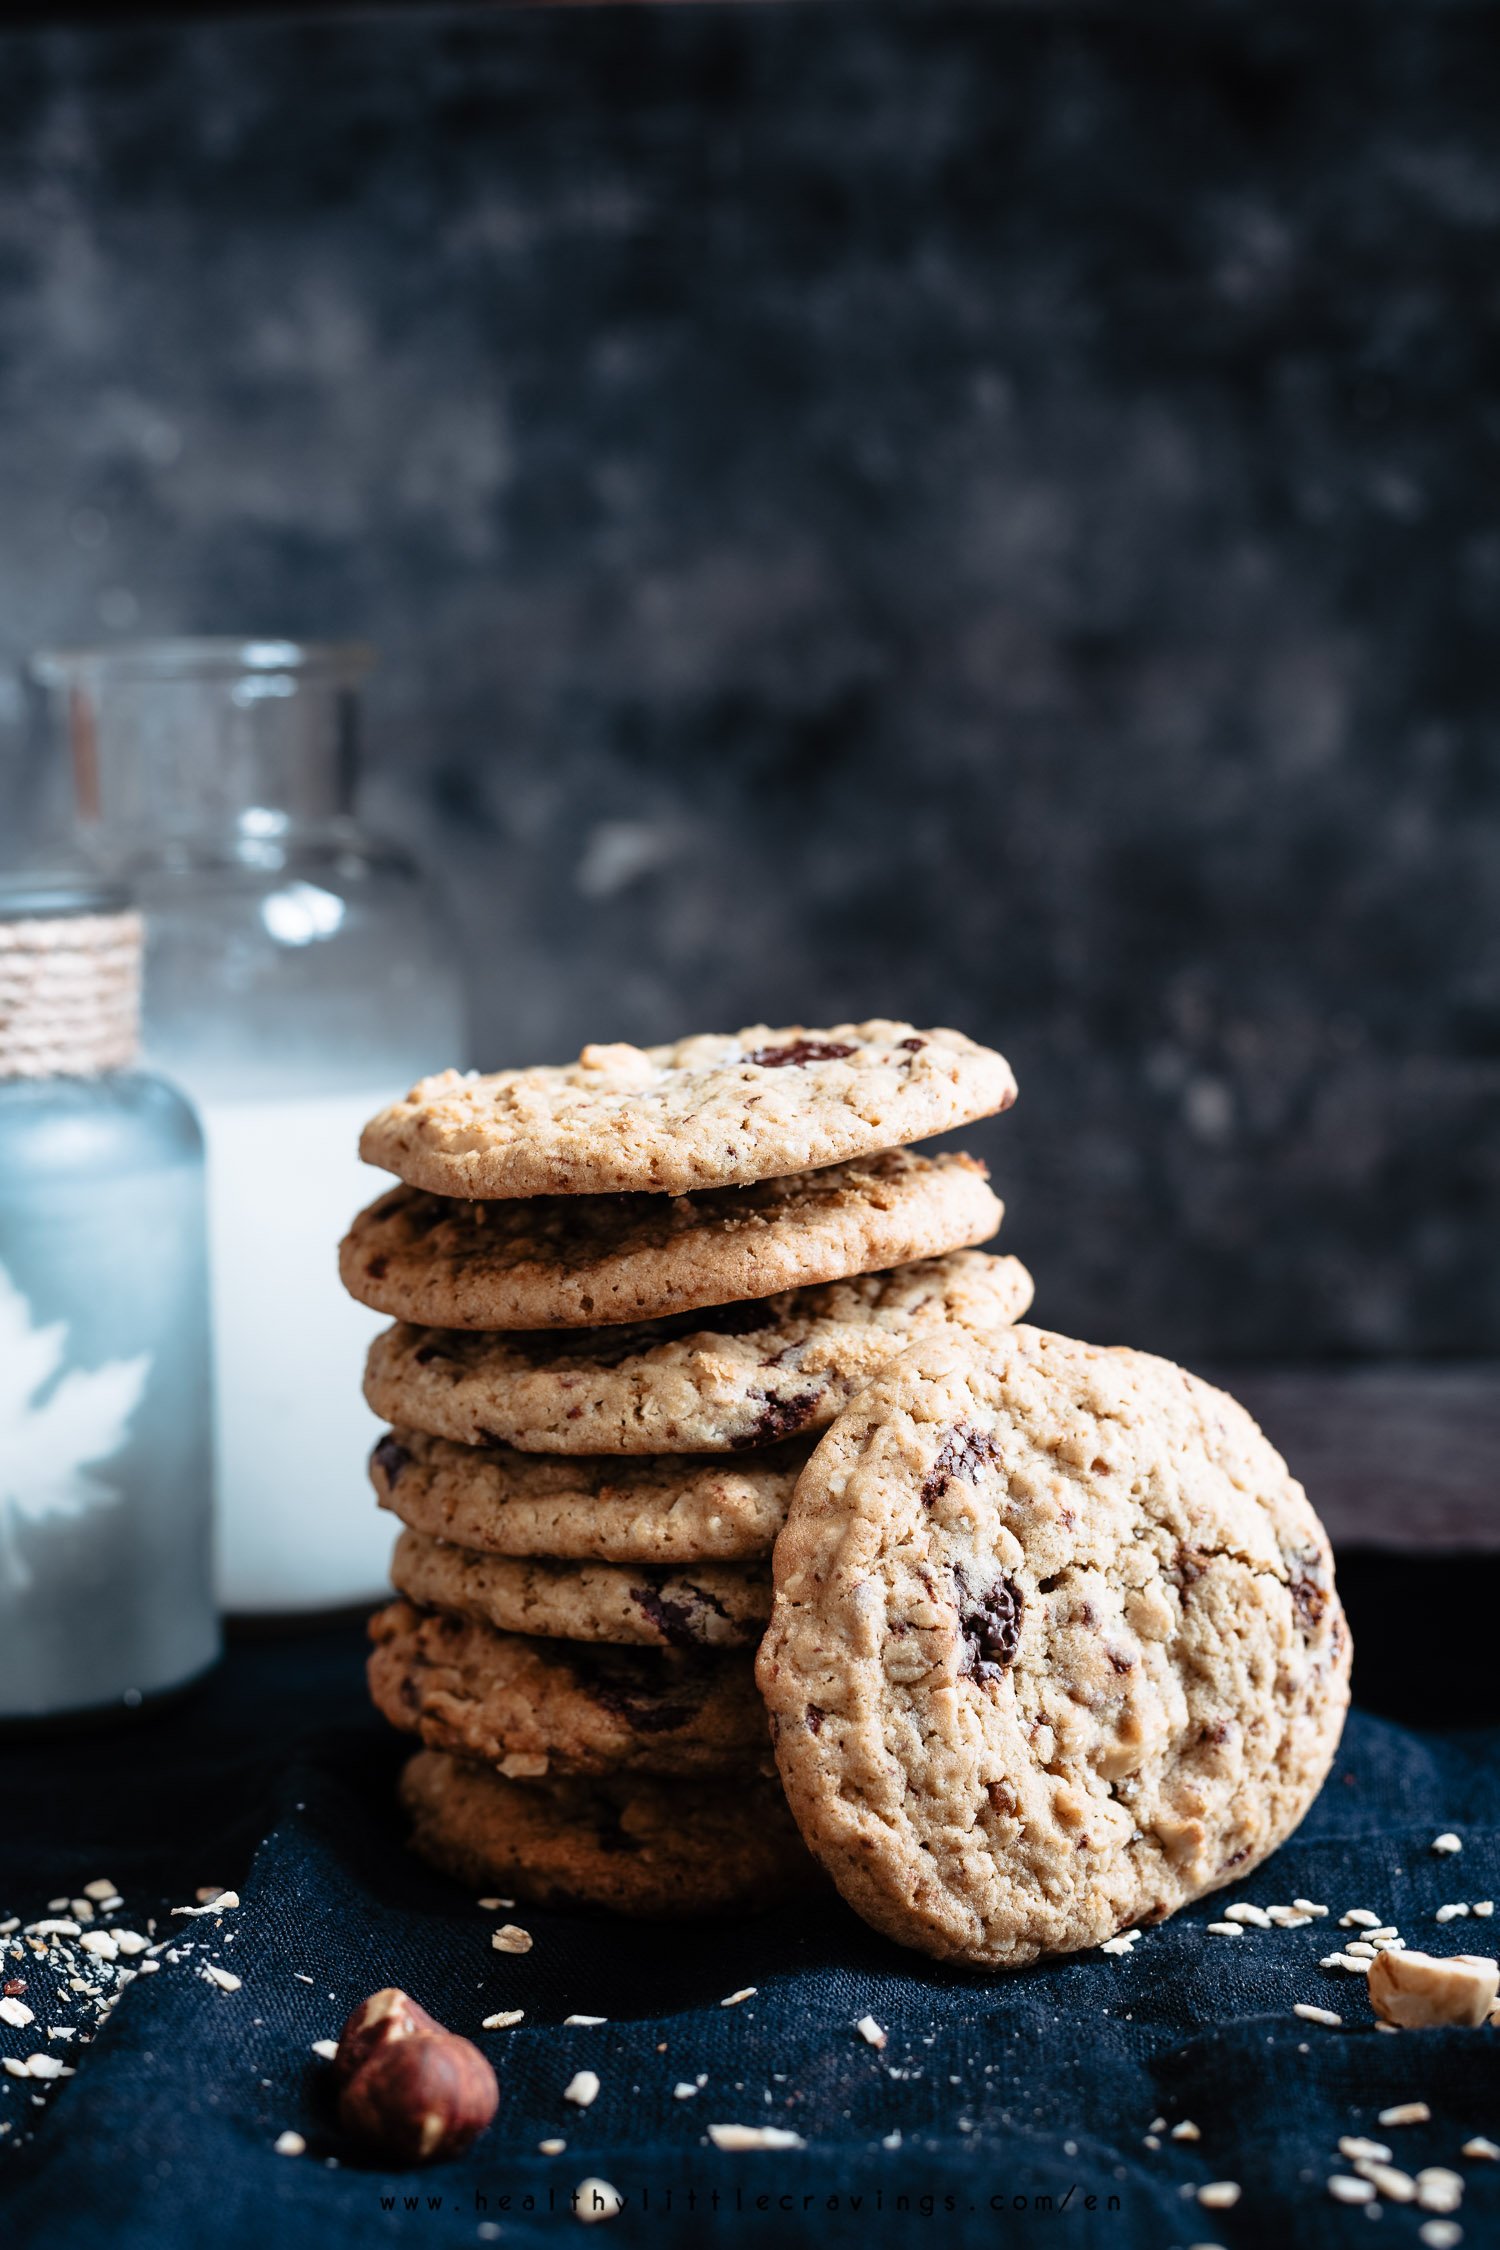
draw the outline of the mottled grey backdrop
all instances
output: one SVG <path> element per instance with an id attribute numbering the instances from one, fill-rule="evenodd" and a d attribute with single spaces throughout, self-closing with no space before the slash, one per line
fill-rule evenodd
<path id="1" fill-rule="evenodd" d="M 1130 10 L 850 5 L 382 16 L 12 33 L 0 48 L 0 659 L 47 639 L 189 630 L 367 634 L 381 646 L 368 803 L 442 859 L 463 920 L 483 1060 L 558 1058 L 582 1040 L 884 1011 L 955 1022 L 1006 1047 L 1024 1086 L 1014 1115 L 985 1135 L 1047 1321 L 1195 1357 L 1499 1351 L 1500 1053 L 1500 17 L 1465 7 Z"/>

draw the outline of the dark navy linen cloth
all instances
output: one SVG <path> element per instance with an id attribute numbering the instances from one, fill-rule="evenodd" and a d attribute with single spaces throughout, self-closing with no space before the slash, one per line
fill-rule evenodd
<path id="1" fill-rule="evenodd" d="M 115 1922 L 173 1931 L 181 1957 L 133 1984 L 92 2044 L 57 2043 L 76 2075 L 47 2084 L 0 2074 L 0 2243 L 26 2250 L 237 2250 L 572 2241 L 574 2196 L 586 2179 L 608 2180 L 626 2199 L 603 2239 L 611 2245 L 919 2243 L 1168 2246 L 1419 2244 L 1428 2213 L 1387 2203 L 1378 2222 L 1329 2198 L 1340 2134 L 1385 2140 L 1406 2172 L 1443 2164 L 1465 2174 L 1464 2244 L 1500 2241 L 1500 2165 L 1459 2156 L 1471 2135 L 1500 2136 L 1500 2031 L 1376 2032 L 1360 1979 L 1319 1968 L 1347 1908 L 1367 1908 L 1433 1951 L 1494 1950 L 1500 1919 L 1433 1920 L 1440 1903 L 1500 1897 L 1500 1728 L 1420 1732 L 1363 1712 L 1352 1719 L 1329 1785 L 1296 1838 L 1244 1884 L 1143 1935 L 1128 1958 L 1093 1953 L 1002 1978 L 947 1972 L 878 1939 L 833 1898 L 726 1924 L 636 1925 L 573 1913 L 486 1909 L 406 1856 L 391 1793 L 401 1748 L 363 1707 L 359 1635 L 343 1630 L 241 1646 L 192 1701 L 125 1734 L 0 1748 L 0 1917 L 31 1921 L 102 1876 L 125 1897 Z M 501 2082 L 497 2123 L 464 2160 L 388 2175 L 350 2161 L 325 2106 L 327 2067 L 312 2051 L 370 1990 L 393 1982 L 487 2050 Z M 1228 1938 L 1206 1930 L 1231 1899 L 1326 1902 L 1328 1919 Z M 772 2124 L 797 2133 L 805 2147 L 721 2153 L 708 2139 L 709 2123 Z M 0 2056 L 46 2048 L 47 1980 L 26 1967 L 33 2027 L 0 2026 Z M 243 1903 L 221 1919 L 168 1916 L 208 1883 L 233 1884 Z M 528 1954 L 496 1953 L 490 1933 L 510 1917 L 534 1935 Z M 1379 2110 L 1409 2100 L 1430 2105 L 1430 2122 L 1380 2128 Z M 563 2089 L 585 2067 L 602 2082 L 591 2107 L 568 2103 Z M 1199 2204 L 1199 2187 L 1237 2182 L 1233 2207 Z M 1298 2001 L 1338 2011 L 1338 2029 L 1297 2017 Z M 483 2033 L 485 2015 L 524 2008 L 516 2027 Z M 240 1976 L 233 1992 L 204 1979 L 206 1960 Z M 856 2029 L 867 2015 L 887 2030 L 882 2050 Z M 303 2155 L 275 2153 L 286 2130 L 306 2138 Z M 1431 1849 L 1447 1829 L 1463 1839 L 1457 1856 Z"/>

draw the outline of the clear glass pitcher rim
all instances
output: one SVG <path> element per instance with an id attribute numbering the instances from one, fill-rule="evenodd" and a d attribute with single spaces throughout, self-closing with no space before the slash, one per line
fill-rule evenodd
<path id="1" fill-rule="evenodd" d="M 356 683 L 372 669 L 376 659 L 371 645 L 355 641 L 312 641 L 226 636 L 168 637 L 100 645 L 42 648 L 30 657 L 30 671 L 43 687 L 66 688 L 97 680 L 157 682 L 227 680 L 250 674 L 293 673 L 303 678 Z"/>

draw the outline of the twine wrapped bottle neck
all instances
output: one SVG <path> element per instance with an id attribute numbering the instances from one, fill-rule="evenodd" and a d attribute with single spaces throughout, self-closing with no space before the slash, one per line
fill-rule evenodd
<path id="1" fill-rule="evenodd" d="M 0 921 L 0 1079 L 88 1076 L 131 1066 L 139 1052 L 142 922 L 136 911 L 21 914 Z"/>

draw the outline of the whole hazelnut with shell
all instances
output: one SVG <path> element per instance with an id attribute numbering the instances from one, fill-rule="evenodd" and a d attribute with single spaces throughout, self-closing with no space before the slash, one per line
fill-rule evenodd
<path id="1" fill-rule="evenodd" d="M 346 2020 L 332 2065 L 340 2125 L 368 2156 L 399 2167 L 436 2161 L 462 2154 L 491 2122 L 499 2104 L 498 2086 L 491 2065 L 472 2043 L 449 2031 L 400 1988 L 385 1988 L 364 2001 Z"/>

